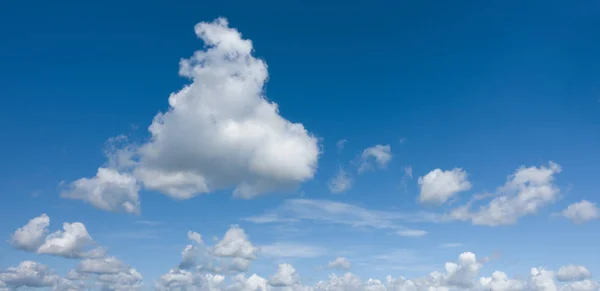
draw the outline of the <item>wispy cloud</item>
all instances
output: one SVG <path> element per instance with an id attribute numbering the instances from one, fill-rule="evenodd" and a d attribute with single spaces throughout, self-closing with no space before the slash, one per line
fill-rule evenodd
<path id="1" fill-rule="evenodd" d="M 311 245 L 292 242 L 276 242 L 272 244 L 259 246 L 262 254 L 269 257 L 288 258 L 306 258 L 319 257 L 327 253 L 326 248 L 318 246 Z"/>
<path id="2" fill-rule="evenodd" d="M 164 223 L 159 221 L 143 220 L 138 220 L 134 223 L 150 226 L 156 226 L 163 225 Z"/>
<path id="3" fill-rule="evenodd" d="M 463 246 L 465 244 L 459 243 L 444 243 L 439 245 L 439 248 L 455 248 Z"/>
<path id="4" fill-rule="evenodd" d="M 352 227 L 363 228 L 388 229 L 393 230 L 399 235 L 415 237 L 425 235 L 426 231 L 410 229 L 399 223 L 402 222 L 420 222 L 436 220 L 440 218 L 436 214 L 426 213 L 407 214 L 394 211 L 377 210 L 369 209 L 356 205 L 326 200 L 296 199 L 291 199 L 285 201 L 277 208 L 260 215 L 244 218 L 243 220 L 261 224 L 264 223 L 280 223 L 306 221 L 313 222 L 347 225 Z"/>

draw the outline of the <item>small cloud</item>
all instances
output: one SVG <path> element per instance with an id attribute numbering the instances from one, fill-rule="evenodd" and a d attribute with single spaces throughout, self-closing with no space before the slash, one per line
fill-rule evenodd
<path id="1" fill-rule="evenodd" d="M 346 139 L 342 139 L 338 141 L 337 140 L 336 147 L 338 151 L 338 153 L 341 153 L 343 150 L 345 146 L 345 144 L 349 141 Z"/>
<path id="2" fill-rule="evenodd" d="M 600 210 L 595 203 L 590 202 L 586 200 L 582 200 L 579 202 L 573 203 L 561 212 L 555 215 L 562 216 L 572 221 L 577 224 L 581 224 L 592 220 L 600 218 Z"/>
<path id="3" fill-rule="evenodd" d="M 401 145 L 405 143 L 407 140 L 407 138 L 403 137 L 402 136 L 399 140 L 399 144 L 401 144 Z"/>
<path id="4" fill-rule="evenodd" d="M 349 175 L 344 169 L 340 167 L 336 176 L 331 179 L 328 183 L 328 187 L 331 193 L 341 193 L 346 191 L 351 188 L 352 184 L 352 179 Z"/>
<path id="5" fill-rule="evenodd" d="M 459 243 L 443 243 L 445 244 L 441 244 L 440 243 L 439 248 L 455 248 L 463 246 L 465 244 Z"/>
<path id="6" fill-rule="evenodd" d="M 404 173 L 405 177 L 411 178 L 412 180 L 413 175 L 413 171 L 412 166 L 409 165 L 409 166 L 404 167 Z"/>
<path id="7" fill-rule="evenodd" d="M 405 237 L 420 237 L 424 236 L 429 232 L 422 230 L 418 230 L 408 229 L 404 229 L 406 230 L 402 230 L 395 232 L 399 235 Z"/>
<path id="8" fill-rule="evenodd" d="M 344 257 L 337 257 L 336 259 L 328 263 L 327 268 L 332 269 L 338 269 L 345 270 L 349 270 L 351 266 L 351 263 Z"/>
<path id="9" fill-rule="evenodd" d="M 385 169 L 392 158 L 391 149 L 391 145 L 376 145 L 365 149 L 362 153 L 360 157 L 361 163 L 358 169 L 359 173 L 363 172 L 367 170 L 371 170 L 374 168 L 374 164 L 380 169 Z"/>

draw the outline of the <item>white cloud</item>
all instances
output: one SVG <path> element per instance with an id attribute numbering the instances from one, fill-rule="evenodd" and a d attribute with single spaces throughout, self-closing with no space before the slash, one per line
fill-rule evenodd
<path id="1" fill-rule="evenodd" d="M 346 270 L 350 269 L 351 265 L 350 261 L 344 257 L 337 257 L 336 259 L 328 263 L 327 268 L 334 269 L 339 269 Z"/>
<path id="2" fill-rule="evenodd" d="M 418 178 L 418 183 L 420 186 L 419 202 L 426 204 L 440 205 L 444 203 L 455 194 L 471 189 L 472 185 L 467 178 L 467 174 L 463 169 L 457 168 L 453 168 L 455 169 L 443 171 L 440 169 L 433 170 L 424 176 Z"/>
<path id="3" fill-rule="evenodd" d="M 159 191 L 175 199 L 189 199 L 199 194 L 232 188 L 235 196 L 247 198 L 274 191 L 292 191 L 299 184 L 313 178 L 320 152 L 317 138 L 306 130 L 301 123 L 293 123 L 280 115 L 277 104 L 268 100 L 264 94 L 264 86 L 268 76 L 266 63 L 252 55 L 253 47 L 252 42 L 246 39 L 222 17 L 212 22 L 200 22 L 195 27 L 195 34 L 204 41 L 207 49 L 195 52 L 193 56 L 180 62 L 179 74 L 191 80 L 190 84 L 169 96 L 169 108 L 167 112 L 157 114 L 148 129 L 151 135 L 149 142 L 138 146 L 124 142 L 120 136 L 108 143 L 124 143 L 118 150 L 115 146 L 109 150 L 107 166 L 99 168 L 96 177 L 76 180 L 62 193 L 62 197 L 83 200 L 102 210 L 139 213 L 138 193 L 141 183 L 145 188 Z"/>
<path id="4" fill-rule="evenodd" d="M 360 157 L 361 163 L 358 169 L 358 172 L 363 172 L 374 168 L 373 162 L 378 168 L 382 169 L 386 168 L 388 164 L 392 158 L 391 149 L 391 145 L 376 145 L 365 149 L 362 153 Z"/>
<path id="5" fill-rule="evenodd" d="M 561 291 L 596 291 L 600 290 L 600 284 L 598 281 L 588 280 L 583 280 L 564 285 L 561 289 Z"/>
<path id="6" fill-rule="evenodd" d="M 267 245 L 261 245 L 260 250 L 261 254 L 269 257 L 292 258 L 305 258 L 318 257 L 324 255 L 327 251 L 321 247 L 293 242 L 277 242 Z"/>
<path id="7" fill-rule="evenodd" d="M 59 281 L 60 277 L 49 269 L 46 265 L 31 261 L 23 261 L 16 267 L 11 267 L 4 271 L 0 272 L 0 282 L 9 287 L 16 289 L 19 287 L 50 287 L 54 285 Z"/>
<path id="8" fill-rule="evenodd" d="M 440 244 L 439 247 L 442 248 L 454 248 L 463 246 L 463 244 L 461 243 L 443 243 L 445 244 Z"/>
<path id="9" fill-rule="evenodd" d="M 344 169 L 340 167 L 336 176 L 331 179 L 328 183 L 328 187 L 331 192 L 334 193 L 341 193 L 346 191 L 350 189 L 352 185 L 352 179 L 349 175 Z"/>
<path id="10" fill-rule="evenodd" d="M 97 248 L 88 251 L 87 249 L 95 243 L 83 224 L 79 222 L 67 223 L 63 223 L 63 229 L 47 235 L 47 228 L 50 223 L 50 219 L 45 213 L 37 217 L 32 219 L 24 226 L 16 230 L 11 237 L 11 245 L 15 248 L 37 253 L 64 257 L 69 258 L 78 258 L 91 257 L 101 255 L 101 249 Z"/>
<path id="11" fill-rule="evenodd" d="M 87 259 L 81 261 L 76 268 L 77 272 L 81 273 L 102 274 L 112 274 L 122 272 L 128 270 L 129 268 L 125 263 L 118 259 L 114 257 L 105 257 L 101 258 Z"/>
<path id="12" fill-rule="evenodd" d="M 571 204 L 566 209 L 561 212 L 561 215 L 571 220 L 575 223 L 579 224 L 584 223 L 591 220 L 600 218 L 600 210 L 595 203 L 590 202 L 586 200 L 582 200 L 582 201 Z"/>
<path id="13" fill-rule="evenodd" d="M 225 234 L 223 238 L 213 247 L 212 252 L 215 256 L 223 257 L 242 258 L 250 260 L 256 259 L 259 249 L 254 246 L 249 240 L 247 235 L 243 229 L 236 225 L 233 225 Z"/>
<path id="14" fill-rule="evenodd" d="M 188 239 L 198 244 L 203 244 L 202 236 L 199 233 L 191 231 L 188 231 Z"/>
<path id="15" fill-rule="evenodd" d="M 75 199 L 84 201 L 99 209 L 107 211 L 140 214 L 139 192 L 140 188 L 138 181 L 131 174 L 125 173 L 121 173 L 114 169 L 99 167 L 95 177 L 91 178 L 81 178 L 69 184 L 68 187 L 61 192 L 61 197 L 69 199 Z"/>
<path id="16" fill-rule="evenodd" d="M 399 235 L 405 237 L 420 237 L 424 236 L 428 234 L 428 232 L 423 230 L 408 229 L 404 229 L 396 232 Z"/>
<path id="17" fill-rule="evenodd" d="M 270 286 L 279 287 L 285 287 L 294 285 L 299 282 L 299 278 L 297 273 L 295 269 L 292 265 L 288 264 L 280 264 L 278 267 L 277 273 L 272 276 L 268 282 Z"/>
<path id="18" fill-rule="evenodd" d="M 560 281 L 579 281 L 590 278 L 592 274 L 586 267 L 578 265 L 572 265 L 561 266 L 556 274 L 556 278 Z"/>
<path id="19" fill-rule="evenodd" d="M 531 289 L 535 291 L 557 291 L 557 286 L 553 279 L 554 275 L 554 272 L 540 268 L 532 268 L 530 272 L 531 280 Z"/>
<path id="20" fill-rule="evenodd" d="M 169 112 L 157 114 L 149 130 L 152 135 L 151 141 L 140 148 L 140 163 L 135 172 L 147 188 L 158 190 L 176 199 L 188 199 L 198 194 L 233 187 L 237 196 L 248 198 L 270 191 L 293 188 L 299 183 L 312 178 L 316 169 L 319 150 L 316 138 L 305 130 L 303 124 L 290 122 L 278 114 L 278 105 L 264 98 L 264 85 L 268 76 L 266 64 L 252 55 L 252 42 L 244 39 L 238 31 L 228 27 L 228 21 L 222 18 L 210 23 L 198 23 L 195 28 L 196 33 L 208 47 L 205 51 L 198 51 L 189 59 L 182 60 L 180 64 L 180 74 L 191 79 L 192 83 L 169 97 Z"/>
<path id="21" fill-rule="evenodd" d="M 88 254 L 84 252 L 87 247 L 94 243 L 92 238 L 83 224 L 79 222 L 72 223 L 63 223 L 63 231 L 57 231 L 47 236 L 44 243 L 39 248 L 37 252 L 41 254 L 46 254 L 60 256 L 70 258 L 79 258 L 86 257 Z"/>
<path id="22" fill-rule="evenodd" d="M 539 209 L 556 200 L 560 190 L 554 183 L 554 175 L 561 172 L 561 168 L 557 163 L 550 162 L 548 166 L 532 167 L 522 167 L 516 170 L 515 173 L 509 176 L 504 186 L 500 187 L 492 200 L 486 205 L 480 207 L 477 211 L 473 212 L 470 209 L 473 202 L 486 198 L 488 195 L 475 196 L 470 202 L 463 206 L 453 210 L 447 218 L 455 220 L 471 220 L 473 224 L 478 225 L 496 226 L 512 224 L 516 223 L 519 218 L 536 213 Z"/>
<path id="23" fill-rule="evenodd" d="M 12 236 L 10 241 L 12 246 L 18 249 L 34 252 L 43 244 L 45 237 L 47 233 L 47 227 L 49 226 L 50 220 L 46 214 L 43 214 L 38 217 L 36 217 L 28 221 L 26 225 L 16 230 Z"/>
<path id="24" fill-rule="evenodd" d="M 519 291 L 527 289 L 527 285 L 525 281 L 518 279 L 510 279 L 505 272 L 498 271 L 493 272 L 491 277 L 480 277 L 479 283 L 484 290 L 497 291 Z"/>

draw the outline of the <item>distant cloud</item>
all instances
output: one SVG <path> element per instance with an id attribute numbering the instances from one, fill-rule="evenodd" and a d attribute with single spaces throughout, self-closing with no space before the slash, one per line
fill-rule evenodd
<path id="1" fill-rule="evenodd" d="M 459 243 L 443 243 L 445 244 L 440 244 L 439 247 L 442 248 L 455 248 L 463 246 L 465 244 Z"/>
<path id="2" fill-rule="evenodd" d="M 331 193 L 341 193 L 346 191 L 350 189 L 352 185 L 352 179 L 348 173 L 342 168 L 340 167 L 336 176 L 331 179 L 328 183 L 328 187 Z"/>
<path id="3" fill-rule="evenodd" d="M 348 141 L 347 139 L 341 139 L 336 142 L 336 147 L 339 154 L 344 149 L 345 145 Z"/>
<path id="4" fill-rule="evenodd" d="M 559 214 L 564 217 L 569 219 L 575 223 L 580 224 L 587 222 L 591 220 L 598 219 L 600 218 L 600 210 L 595 203 L 590 202 L 586 200 L 582 200 L 579 202 L 577 202 L 570 205 L 564 210 Z"/>
<path id="5" fill-rule="evenodd" d="M 327 268 L 332 269 L 349 270 L 351 268 L 351 264 L 349 260 L 344 257 L 338 257 L 334 260 L 329 262 L 327 266 Z"/>
<path id="6" fill-rule="evenodd" d="M 442 205 L 451 197 L 457 193 L 471 189 L 471 184 L 467 178 L 467 173 L 463 170 L 459 168 L 454 169 L 445 171 L 438 169 L 433 170 L 424 176 L 423 177 L 419 177 L 418 182 L 420 189 L 419 201 L 424 204 Z"/>
<path id="7" fill-rule="evenodd" d="M 363 151 L 360 157 L 360 164 L 358 170 L 359 173 L 369 170 L 373 170 L 375 166 L 381 169 L 385 169 L 392 158 L 391 149 L 391 145 L 376 145 L 363 150 Z"/>
<path id="8" fill-rule="evenodd" d="M 556 200 L 560 190 L 554 183 L 554 176 L 561 172 L 561 167 L 557 163 L 549 162 L 548 166 L 530 167 L 521 167 L 508 177 L 506 183 L 496 191 L 498 192 L 491 196 L 494 197 L 487 205 L 481 206 L 475 211 L 470 210 L 473 203 L 486 198 L 491 195 L 484 195 L 474 196 L 469 203 L 455 209 L 445 218 L 451 220 L 457 220 L 470 221 L 476 225 L 495 226 L 513 224 L 522 216 L 534 214 L 541 208 Z"/>
<path id="9" fill-rule="evenodd" d="M 305 244 L 294 242 L 276 242 L 271 244 L 259 246 L 260 250 L 263 255 L 271 257 L 290 258 L 306 258 L 319 257 L 324 255 L 328 251 L 322 247 Z"/>
<path id="10" fill-rule="evenodd" d="M 401 230 L 396 233 L 399 235 L 405 237 L 420 237 L 425 236 L 428 232 L 423 230 L 405 229 L 406 230 Z"/>

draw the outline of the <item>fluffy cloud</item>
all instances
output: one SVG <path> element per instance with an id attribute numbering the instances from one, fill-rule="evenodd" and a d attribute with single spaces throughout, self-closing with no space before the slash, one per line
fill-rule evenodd
<path id="1" fill-rule="evenodd" d="M 440 169 L 433 170 L 424 176 L 418 178 L 418 183 L 420 186 L 420 191 L 419 200 L 421 203 L 428 204 L 440 205 L 446 202 L 450 198 L 457 193 L 471 189 L 471 184 L 467 178 L 467 173 L 463 170 L 459 168 L 456 168 L 451 170 L 443 171 Z"/>
<path id="2" fill-rule="evenodd" d="M 352 180 L 350 176 L 344 169 L 340 168 L 338 171 L 337 175 L 331 179 L 328 183 L 328 187 L 331 192 L 334 193 L 341 193 L 346 191 L 351 188 L 352 184 Z"/>
<path id="3" fill-rule="evenodd" d="M 336 259 L 328 263 L 327 268 L 335 269 L 339 269 L 346 270 L 350 269 L 351 265 L 350 261 L 349 261 L 344 257 L 337 257 Z"/>
<path id="4" fill-rule="evenodd" d="M 586 267 L 578 265 L 574 265 L 570 264 L 572 265 L 561 266 L 556 274 L 556 278 L 560 281 L 580 281 L 591 277 L 591 273 Z"/>
<path id="5" fill-rule="evenodd" d="M 317 138 L 306 130 L 301 123 L 293 123 L 280 115 L 277 104 L 268 100 L 264 94 L 264 86 L 268 76 L 266 63 L 252 55 L 253 47 L 251 40 L 243 39 L 240 32 L 230 27 L 226 19 L 220 18 L 212 22 L 202 22 L 195 26 L 195 34 L 204 41 L 207 49 L 195 52 L 193 56 L 180 62 L 179 74 L 192 81 L 182 89 L 169 95 L 169 111 L 156 115 L 148 129 L 151 135 L 149 142 L 136 146 L 125 144 L 119 149 L 110 152 L 108 165 L 99 169 L 95 177 L 76 180 L 63 193 L 63 197 L 83 200 L 102 210 L 139 213 L 138 192 L 141 184 L 146 188 L 156 190 L 176 199 L 188 199 L 200 194 L 225 189 L 233 189 L 234 196 L 249 198 L 268 192 L 293 190 L 298 184 L 313 178 L 317 165 L 319 150 Z"/>
<path id="6" fill-rule="evenodd" d="M 45 265 L 31 261 L 23 261 L 16 267 L 9 267 L 6 271 L 0 272 L 0 282 L 1 282 L 8 287 L 15 289 L 19 287 L 51 287 L 59 282 L 60 277 L 53 272 Z"/>
<path id="7" fill-rule="evenodd" d="M 82 260 L 76 267 L 76 272 L 83 275 L 87 274 L 96 275 L 96 284 L 100 286 L 105 290 L 125 291 L 126 290 L 137 290 L 141 288 L 143 283 L 143 277 L 137 270 L 129 266 L 120 260 L 114 257 L 105 257 L 99 258 Z"/>
<path id="8" fill-rule="evenodd" d="M 256 259 L 258 250 L 249 240 L 247 235 L 243 229 L 236 225 L 233 225 L 225 234 L 223 238 L 218 242 L 215 245 L 212 250 L 213 254 L 220 257 L 225 257 L 242 258 L 251 260 Z"/>
<path id="9" fill-rule="evenodd" d="M 47 233 L 47 228 L 50 223 L 50 218 L 45 214 L 43 214 L 38 217 L 36 217 L 28 221 L 26 225 L 16 230 L 11 237 L 10 241 L 12 246 L 18 249 L 34 252 L 43 244 L 45 237 Z"/>
<path id="10" fill-rule="evenodd" d="M 307 132 L 302 124 L 290 122 L 279 115 L 278 106 L 264 97 L 264 85 L 268 76 L 266 64 L 252 55 L 252 42 L 244 39 L 238 31 L 228 27 L 228 21 L 221 18 L 211 23 L 199 23 L 194 30 L 207 46 L 206 51 L 198 51 L 189 59 L 182 60 L 180 64 L 180 74 L 191 79 L 192 83 L 169 97 L 169 112 L 158 114 L 150 126 L 151 141 L 140 148 L 140 164 L 135 172 L 147 188 L 158 190 L 177 199 L 186 199 L 198 194 L 231 187 L 236 195 L 249 198 L 259 194 L 280 189 L 287 189 L 313 177 L 316 168 L 319 151 L 316 138 Z"/>
<path id="11" fill-rule="evenodd" d="M 527 286 L 525 281 L 517 279 L 510 279 L 504 272 L 498 271 L 493 272 L 491 277 L 484 277 L 480 278 L 479 283 L 484 290 L 497 291 L 514 291 L 525 290 Z"/>
<path id="12" fill-rule="evenodd" d="M 374 164 L 381 169 L 385 168 L 392 158 L 391 149 L 391 145 L 376 145 L 365 149 L 362 153 L 360 157 L 361 162 L 358 171 L 363 172 L 374 168 Z"/>
<path id="13" fill-rule="evenodd" d="M 293 286 L 299 282 L 299 278 L 297 273 L 294 267 L 289 264 L 280 264 L 278 267 L 277 273 L 272 276 L 268 282 L 270 286 L 278 287 Z"/>
<path id="14" fill-rule="evenodd" d="M 595 203 L 590 202 L 586 200 L 582 200 L 582 201 L 571 204 L 566 209 L 561 212 L 561 215 L 569 219 L 578 224 L 586 222 L 591 220 L 600 218 L 600 210 Z"/>
<path id="15" fill-rule="evenodd" d="M 140 210 L 140 205 L 138 193 L 140 189 L 137 179 L 130 174 L 126 173 L 120 173 L 115 169 L 99 167 L 95 177 L 89 178 L 81 178 L 69 184 L 67 188 L 61 192 L 61 197 L 69 199 L 75 199 L 84 201 L 99 209 L 107 211 L 130 213 L 139 214 Z"/>
<path id="16" fill-rule="evenodd" d="M 59 230 L 48 235 L 47 227 L 49 226 L 50 220 L 46 214 L 43 214 L 38 217 L 32 219 L 24 226 L 16 230 L 11 237 L 11 243 L 13 247 L 27 251 L 70 258 L 80 258 L 94 256 L 98 255 L 99 249 L 95 249 L 90 251 L 86 251 L 87 247 L 91 246 L 94 242 L 84 225 L 80 222 L 68 223 L 63 223 L 63 231 Z"/>
<path id="17" fill-rule="evenodd" d="M 478 211 L 473 212 L 470 209 L 473 202 L 484 199 L 487 195 L 476 196 L 467 204 L 452 211 L 449 216 L 449 219 L 460 220 L 471 220 L 473 224 L 492 226 L 512 224 L 516 223 L 520 217 L 536 213 L 539 209 L 556 200 L 560 190 L 554 183 L 554 175 L 561 172 L 561 168 L 557 163 L 550 162 L 548 166 L 532 167 L 521 167 L 508 177 L 507 181 L 503 186 L 499 188 L 493 199 L 486 205 L 480 207 Z"/>
<path id="18" fill-rule="evenodd" d="M 532 268 L 530 272 L 531 280 L 531 289 L 535 291 L 556 291 L 557 287 L 553 279 L 554 275 L 554 272 L 540 268 Z"/>

